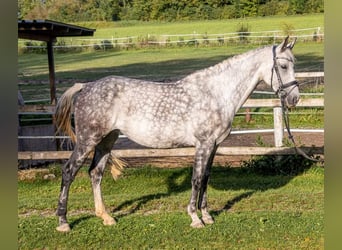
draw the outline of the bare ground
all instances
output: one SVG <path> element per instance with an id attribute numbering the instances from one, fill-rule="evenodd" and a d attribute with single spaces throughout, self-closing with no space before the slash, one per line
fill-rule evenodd
<path id="1" fill-rule="evenodd" d="M 262 134 L 238 134 L 240 135 L 233 134 L 228 137 L 220 146 L 230 147 L 243 146 L 261 146 L 260 143 L 269 146 L 274 146 L 274 137 L 273 133 L 264 133 Z M 124 159 L 130 167 L 141 166 L 149 164 L 161 167 L 174 167 L 187 166 L 192 165 L 193 161 L 193 157 L 146 157 L 142 158 L 128 158 Z M 324 146 L 324 133 L 293 133 L 296 143 L 301 146 L 315 146 L 319 147 Z M 243 160 L 244 162 L 252 157 L 250 156 L 239 155 L 229 156 L 221 156 L 217 155 L 214 160 L 214 164 L 218 165 L 222 165 L 239 166 Z M 125 138 L 120 138 L 115 145 L 114 148 L 121 149 L 140 149 L 144 147 L 129 140 Z M 287 133 L 285 133 L 283 138 L 287 138 Z"/>
<path id="2" fill-rule="evenodd" d="M 138 167 L 146 165 L 152 165 L 158 167 L 167 167 L 169 168 L 191 166 L 193 163 L 193 157 L 139 157 L 135 158 L 126 158 L 122 159 L 128 164 L 128 167 Z M 247 146 L 251 147 L 258 146 L 263 146 L 261 144 L 268 146 L 274 146 L 274 137 L 273 133 L 257 133 L 253 134 L 231 134 L 220 146 L 230 147 L 243 146 Z M 324 133 L 293 133 L 296 143 L 301 146 L 315 146 L 319 147 L 324 146 Z M 44 163 L 42 166 L 18 171 L 18 180 L 42 178 L 45 179 L 54 178 L 49 172 L 49 170 Z M 252 158 L 252 156 L 240 155 L 228 156 L 216 155 L 214 159 L 214 165 L 229 166 L 235 167 L 240 166 L 243 161 L 246 161 Z M 114 147 L 114 149 L 139 149 L 146 148 L 126 138 L 119 138 Z M 285 133 L 283 138 L 287 138 L 287 134 Z"/>

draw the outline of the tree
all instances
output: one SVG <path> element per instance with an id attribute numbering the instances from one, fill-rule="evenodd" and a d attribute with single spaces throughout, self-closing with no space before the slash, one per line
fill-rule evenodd
<path id="1" fill-rule="evenodd" d="M 41 0 L 18 0 L 18 18 L 21 19 L 27 18 L 28 19 L 37 19 L 35 18 L 46 19 L 48 16 L 48 9 L 46 5 L 46 2 Z"/>
<path id="2" fill-rule="evenodd" d="M 283 14 L 296 14 L 324 12 L 323 0 L 152 0 L 148 1 L 144 0 L 18 0 L 18 19 L 53 19 L 59 21 L 71 22 L 84 21 L 101 21 L 124 20 L 141 20 L 145 21 L 156 20 L 170 21 L 179 20 L 214 19 L 225 18 L 234 18 L 255 16 L 259 15 L 263 16 Z"/>
<path id="3" fill-rule="evenodd" d="M 242 15 L 243 17 L 248 16 L 246 17 L 256 16 L 258 11 L 258 0 L 240 0 L 241 5 L 242 9 Z"/>

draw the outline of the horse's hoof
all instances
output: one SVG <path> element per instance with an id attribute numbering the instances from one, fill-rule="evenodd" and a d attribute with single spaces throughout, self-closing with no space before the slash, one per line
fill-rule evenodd
<path id="1" fill-rule="evenodd" d="M 71 230 L 69 225 L 68 223 L 64 223 L 62 224 L 57 227 L 56 228 L 57 231 L 62 232 L 69 232 Z"/>
<path id="2" fill-rule="evenodd" d="M 115 219 L 110 217 L 111 218 L 108 218 L 104 220 L 103 219 L 103 224 L 109 226 L 116 224 L 116 223 Z"/>
<path id="3" fill-rule="evenodd" d="M 203 217 L 202 219 L 205 224 L 214 224 L 214 221 L 212 217 L 210 216 L 208 217 Z"/>
<path id="4" fill-rule="evenodd" d="M 190 226 L 193 228 L 203 228 L 206 226 L 200 221 L 195 221 L 193 222 L 192 222 Z"/>

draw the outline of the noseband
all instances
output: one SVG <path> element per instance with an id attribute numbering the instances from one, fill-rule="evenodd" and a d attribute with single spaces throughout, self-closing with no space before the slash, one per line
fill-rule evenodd
<path id="1" fill-rule="evenodd" d="M 274 92 L 282 99 L 280 100 L 284 100 L 291 91 L 288 92 L 284 91 L 287 88 L 293 86 L 293 88 L 297 86 L 298 87 L 299 86 L 298 81 L 295 80 L 284 84 L 281 78 L 278 65 L 277 63 L 277 59 L 282 59 L 287 60 L 293 62 L 292 60 L 284 57 L 277 57 L 276 54 L 276 47 L 278 46 L 273 46 L 272 50 L 273 54 L 273 63 L 271 81 L 271 87 L 273 84 L 273 73 L 276 72 L 277 77 L 279 84 L 279 88 Z"/>

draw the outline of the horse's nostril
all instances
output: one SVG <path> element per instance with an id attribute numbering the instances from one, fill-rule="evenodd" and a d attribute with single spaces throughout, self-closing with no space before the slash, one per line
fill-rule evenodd
<path id="1" fill-rule="evenodd" d="M 296 105 L 299 101 L 300 97 L 298 96 L 291 96 L 293 97 L 288 96 L 287 101 L 287 105 L 288 107 L 292 107 L 296 106 Z"/>
<path id="2" fill-rule="evenodd" d="M 292 105 L 296 106 L 295 105 L 299 102 L 299 96 L 294 96 L 292 99 Z"/>
<path id="3" fill-rule="evenodd" d="M 293 99 L 294 104 L 297 104 L 299 101 L 300 97 L 298 96 L 294 97 L 294 101 Z"/>

